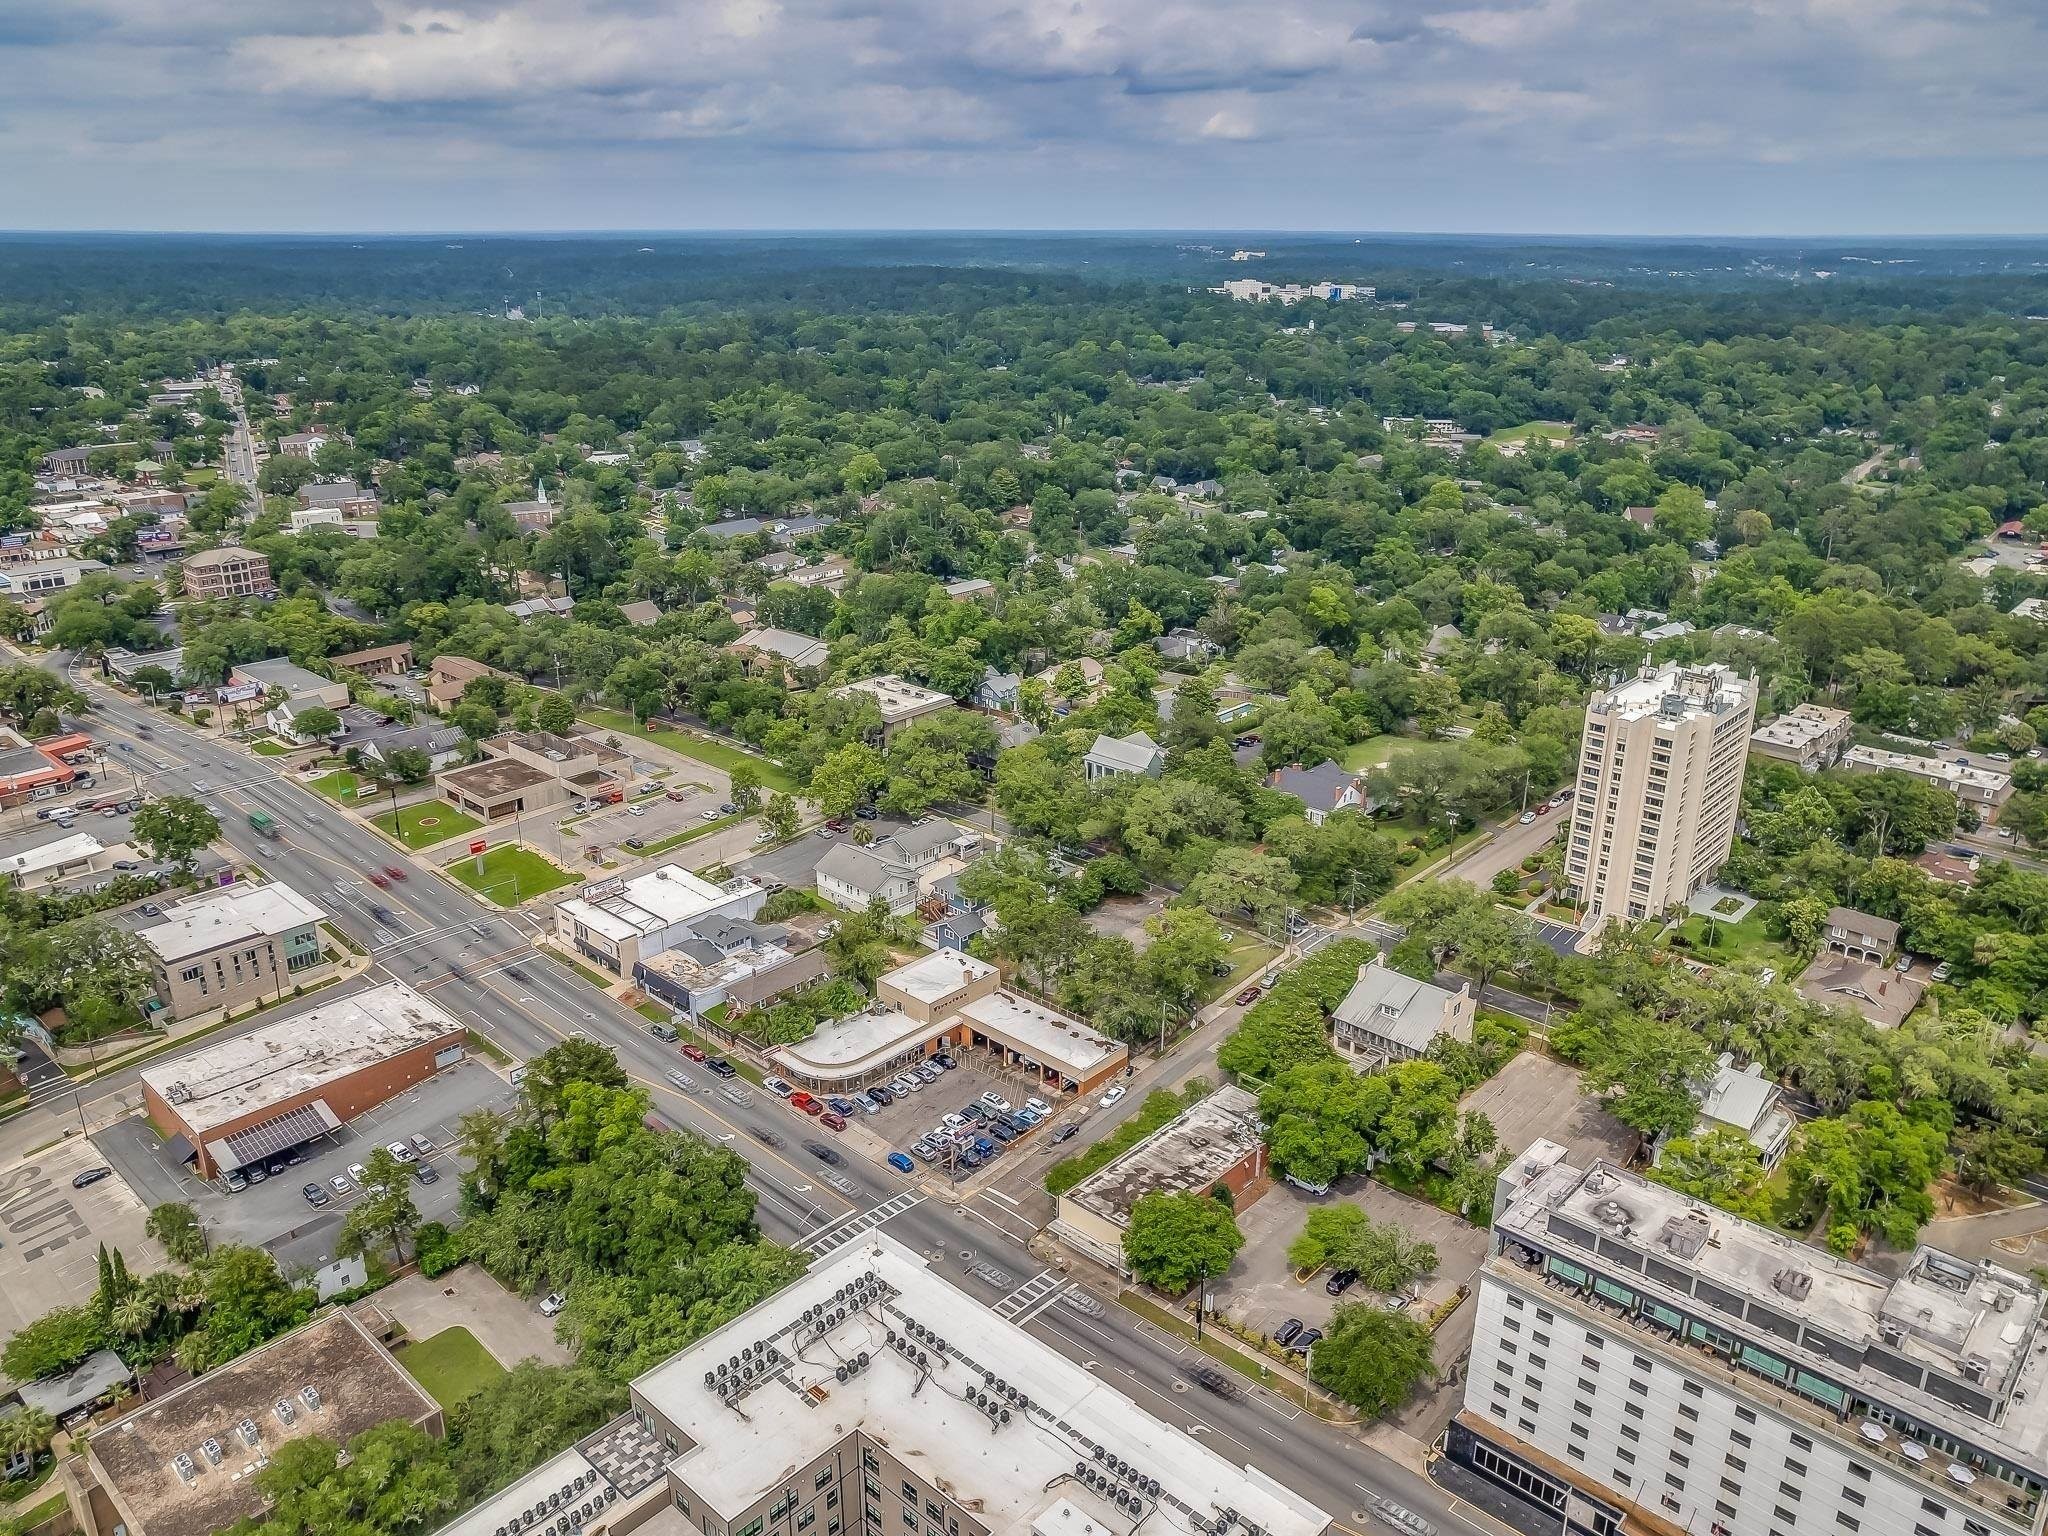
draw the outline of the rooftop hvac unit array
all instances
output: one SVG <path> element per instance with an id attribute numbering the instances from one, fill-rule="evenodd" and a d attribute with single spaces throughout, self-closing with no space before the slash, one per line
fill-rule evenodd
<path id="1" fill-rule="evenodd" d="M 729 1403 L 787 1365 L 787 1359 L 774 1344 L 761 1340 L 746 1345 L 736 1354 L 706 1373 L 706 1385 L 718 1393 L 722 1401 Z"/>
<path id="2" fill-rule="evenodd" d="M 1134 1516 L 1143 1514 L 1146 1496 L 1134 1487 L 1123 1484 L 1112 1474 L 1087 1462 L 1078 1462 L 1074 1475 L 1084 1486 L 1125 1512 Z"/>
<path id="3" fill-rule="evenodd" d="M 505 1524 L 496 1528 L 492 1536 L 518 1536 L 547 1522 L 539 1536 L 563 1536 L 578 1529 L 616 1498 L 616 1490 L 609 1483 L 598 1489 L 599 1475 L 594 1471 L 587 1471 L 533 1506 L 521 1511 Z M 588 1490 L 588 1497 L 579 1500 L 577 1496 Z"/>

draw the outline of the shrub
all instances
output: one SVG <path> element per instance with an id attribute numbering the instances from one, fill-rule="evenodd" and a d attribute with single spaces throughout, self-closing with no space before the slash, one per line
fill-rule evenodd
<path id="1" fill-rule="evenodd" d="M 429 1278 L 435 1278 L 460 1265 L 465 1260 L 460 1233 L 439 1222 L 427 1222 L 420 1227 L 415 1236 L 415 1252 L 422 1274 Z"/>

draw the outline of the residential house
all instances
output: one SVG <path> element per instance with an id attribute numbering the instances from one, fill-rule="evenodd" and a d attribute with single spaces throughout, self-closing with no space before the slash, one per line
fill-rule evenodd
<path id="1" fill-rule="evenodd" d="M 1625 518 L 1645 530 L 1653 528 L 1656 512 L 1655 506 L 1632 506 L 1625 509 Z"/>
<path id="2" fill-rule="evenodd" d="M 1896 951 L 1900 930 L 1898 922 L 1836 905 L 1827 914 L 1824 941 L 1825 950 L 1880 965 L 1886 964 Z"/>
<path id="3" fill-rule="evenodd" d="M 1851 772 L 1900 772 L 1924 780 L 1950 792 L 1963 802 L 1983 810 L 1994 810 L 2005 803 L 2014 790 L 2010 774 L 1964 764 L 1855 744 L 1842 753 L 1842 767 Z"/>
<path id="4" fill-rule="evenodd" d="M 412 644 L 403 642 L 353 652 L 331 658 L 331 664 L 337 669 L 366 679 L 402 675 L 412 669 L 414 660 Z"/>
<path id="5" fill-rule="evenodd" d="M 1104 670 L 1100 661 L 1086 656 L 1055 664 L 1035 674 L 1034 679 L 1043 685 L 1056 713 L 1063 714 L 1094 701 L 1100 693 L 1103 684 Z M 1082 685 L 1070 695 L 1064 691 L 1059 680 L 1068 667 L 1075 668 Z"/>
<path id="6" fill-rule="evenodd" d="M 566 595 L 553 595 L 523 599 L 503 605 L 506 611 L 522 621 L 544 616 L 565 616 L 574 609 L 575 602 L 574 598 Z"/>
<path id="7" fill-rule="evenodd" d="M 1307 820 L 1313 825 L 1322 826 L 1329 816 L 1339 810 L 1356 809 L 1368 812 L 1375 808 L 1366 792 L 1363 775 L 1344 768 L 1333 760 L 1305 769 L 1295 764 L 1273 772 L 1266 780 L 1268 786 L 1301 802 Z"/>
<path id="8" fill-rule="evenodd" d="M 323 431 L 316 429 L 310 431 L 285 435 L 278 439 L 276 451 L 278 455 L 298 457 L 311 460 L 328 444 L 331 438 Z"/>
<path id="9" fill-rule="evenodd" d="M 1163 658 L 1171 662 L 1183 663 L 1191 662 L 1199 666 L 1221 654 L 1222 648 L 1192 628 L 1176 627 L 1156 639 L 1155 646 Z"/>
<path id="10" fill-rule="evenodd" d="M 663 610 L 651 600 L 639 600 L 619 605 L 621 614 L 632 627 L 641 628 L 654 626 L 664 616 Z"/>
<path id="11" fill-rule="evenodd" d="M 1084 773 L 1090 782 L 1121 775 L 1140 775 L 1157 778 L 1164 770 L 1166 751 L 1146 733 L 1140 730 L 1120 739 L 1099 732 L 1084 758 Z"/>
<path id="12" fill-rule="evenodd" d="M 739 657 L 748 672 L 778 677 L 788 686 L 796 686 L 804 680 L 802 675 L 825 667 L 829 659 L 829 648 L 824 641 L 797 632 L 769 627 L 749 629 L 727 645 L 725 649 Z"/>
<path id="13" fill-rule="evenodd" d="M 467 737 L 459 728 L 441 724 L 425 724 L 380 731 L 357 743 L 363 759 L 380 767 L 388 764 L 395 753 L 405 750 L 418 750 L 427 756 L 432 771 L 437 771 L 461 761 Z"/>
<path id="14" fill-rule="evenodd" d="M 297 494 L 298 506 L 302 509 L 332 509 L 338 511 L 343 519 L 375 519 L 379 510 L 379 502 L 374 493 L 365 490 L 351 479 L 331 482 L 312 482 L 302 486 Z"/>
<path id="15" fill-rule="evenodd" d="M 794 569 L 788 573 L 786 579 L 793 584 L 801 587 L 822 589 L 837 594 L 854 574 L 852 564 L 842 557 L 834 556 L 816 564 Z"/>
<path id="16" fill-rule="evenodd" d="M 1469 983 L 1454 992 L 1430 982 L 1420 981 L 1390 969 L 1376 958 L 1359 968 L 1357 981 L 1335 1011 L 1332 1044 L 1359 1066 L 1371 1067 L 1423 1057 L 1439 1036 L 1469 1043 L 1476 1015 L 1476 1001 Z"/>
<path id="17" fill-rule="evenodd" d="M 975 707 L 994 712 L 1007 712 L 1017 707 L 1022 679 L 1020 674 L 999 672 L 994 666 L 988 666 L 970 701 Z"/>
<path id="18" fill-rule="evenodd" d="M 862 910 L 879 895 L 894 914 L 906 913 L 922 905 L 939 882 L 963 868 L 980 843 L 979 835 L 945 821 L 935 820 L 894 833 L 865 848 L 848 841 L 836 844 L 816 866 L 814 877 L 818 896 L 848 910 Z"/>
<path id="19" fill-rule="evenodd" d="M 748 563 L 751 568 L 763 571 L 771 578 L 779 578 L 807 564 L 804 556 L 790 550 L 776 549 Z"/>
<path id="20" fill-rule="evenodd" d="M 1736 1069 L 1731 1053 L 1720 1054 L 1714 1076 L 1700 1093 L 1700 1119 L 1693 1134 L 1699 1137 L 1720 1126 L 1742 1134 L 1757 1148 L 1766 1171 L 1776 1169 L 1790 1145 L 1795 1119 L 1783 1105 L 1784 1089 L 1764 1075 L 1761 1063 L 1752 1061 L 1746 1068 Z"/>
<path id="21" fill-rule="evenodd" d="M 995 596 L 995 585 L 990 581 L 978 577 L 956 581 L 946 584 L 944 591 L 949 600 L 955 602 L 985 600 Z"/>
<path id="22" fill-rule="evenodd" d="M 445 712 L 459 702 L 465 688 L 477 677 L 492 676 L 515 682 L 513 675 L 468 657 L 450 653 L 437 656 L 429 665 L 429 677 L 425 690 L 428 698 L 435 708 Z"/>
<path id="23" fill-rule="evenodd" d="M 1823 951 L 1799 978 L 1794 988 L 1805 998 L 1823 1006 L 1844 1006 L 1853 1008 L 1878 1028 L 1896 1028 L 1911 1012 L 1924 993 L 1924 984 L 1909 975 L 1898 974 L 1885 966 L 1835 951 Z"/>
<path id="24" fill-rule="evenodd" d="M 1980 859 L 1973 855 L 1965 858 L 1944 850 L 1928 849 L 1912 861 L 1934 880 L 1943 884 L 1975 886 Z"/>

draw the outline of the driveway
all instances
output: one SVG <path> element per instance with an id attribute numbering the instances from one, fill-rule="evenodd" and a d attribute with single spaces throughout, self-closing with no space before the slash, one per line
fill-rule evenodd
<path id="1" fill-rule="evenodd" d="M 571 1362 L 571 1353 L 556 1341 L 552 1323 L 540 1315 L 537 1302 L 508 1291 L 477 1264 L 463 1265 L 433 1280 L 416 1273 L 398 1280 L 375 1295 L 375 1303 L 402 1324 L 412 1340 L 428 1339 L 452 1326 L 466 1326 L 488 1352 L 508 1369 L 523 1359 L 534 1358 L 548 1365 L 565 1365 Z"/>
<path id="2" fill-rule="evenodd" d="M 58 1305 L 83 1302 L 93 1295 L 98 1285 L 97 1252 L 100 1245 L 121 1249 L 132 1271 L 140 1274 L 164 1266 L 165 1254 L 143 1231 L 149 1207 L 118 1173 L 79 1190 L 72 1187 L 72 1179 L 85 1169 L 102 1165 L 102 1155 L 87 1138 L 73 1137 L 0 1170 L 0 1332 L 10 1335 Z"/>
<path id="3" fill-rule="evenodd" d="M 845 834 L 824 835 L 821 830 L 812 830 L 780 846 L 743 859 L 737 866 L 736 872 L 764 883 L 776 882 L 793 889 L 813 889 L 815 885 L 815 868 L 831 848 L 851 840 L 852 827 L 862 823 L 852 822 Z M 900 818 L 882 817 L 864 824 L 872 829 L 876 840 L 907 828 L 910 823 Z"/>

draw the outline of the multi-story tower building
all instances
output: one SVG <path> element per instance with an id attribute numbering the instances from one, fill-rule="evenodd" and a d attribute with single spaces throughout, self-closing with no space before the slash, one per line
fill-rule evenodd
<path id="1" fill-rule="evenodd" d="M 1595 924 L 1616 917 L 1640 920 L 1679 906 L 1713 877 L 1732 846 L 1755 707 L 1755 683 L 1718 665 L 1645 667 L 1636 678 L 1596 693 L 1588 703 L 1566 863 L 1567 879 Z"/>
<path id="2" fill-rule="evenodd" d="M 1600 1161 L 1581 1171 L 1555 1145 L 1539 1142 L 1504 1174 L 1496 1200 L 1493 1252 L 1482 1268 L 1466 1400 L 1445 1441 L 1450 1456 L 1558 1516 L 1564 1530 L 1592 1536 L 1683 1530 L 1701 1536 L 2041 1536 L 2048 1471 L 2048 1337 L 2041 1284 L 2002 1267 L 1921 1247 L 1890 1277 L 1729 1215 Z"/>

